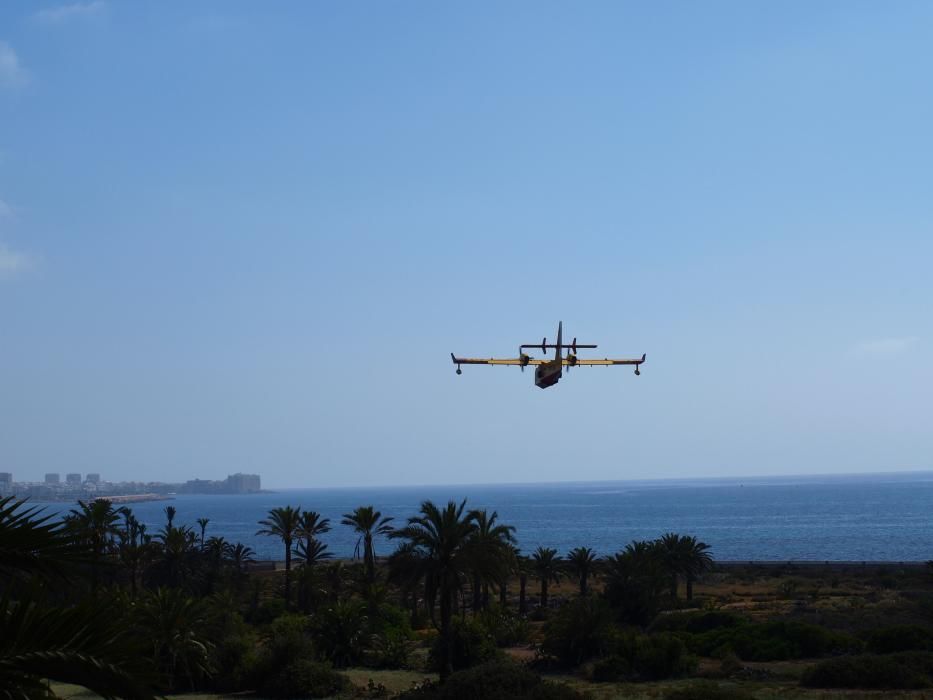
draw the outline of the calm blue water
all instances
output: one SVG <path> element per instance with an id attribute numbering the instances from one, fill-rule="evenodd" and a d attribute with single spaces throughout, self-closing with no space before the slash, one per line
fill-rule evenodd
<path id="1" fill-rule="evenodd" d="M 179 496 L 170 501 L 132 504 L 135 515 L 154 532 L 164 524 L 163 508 L 170 503 L 177 508 L 176 524 L 195 525 L 197 517 L 210 518 L 207 533 L 252 545 L 260 558 L 283 558 L 279 541 L 255 535 L 259 521 L 271 507 L 290 505 L 316 510 L 330 518 L 334 527 L 324 538 L 336 556 L 352 556 L 355 539 L 349 528 L 339 525 L 341 514 L 368 503 L 399 521 L 415 513 L 421 500 L 468 499 L 468 507 L 496 510 L 504 522 L 515 526 L 522 551 L 529 552 L 539 545 L 557 547 L 562 553 L 575 546 L 591 546 L 603 554 L 615 552 L 632 539 L 654 538 L 667 531 L 693 534 L 712 546 L 714 557 L 724 560 L 933 560 L 933 472 L 879 475 L 570 483 L 554 484 L 444 486 L 283 490 L 273 493 L 239 496 Z M 395 543 L 378 542 L 377 554 L 389 554 Z M 50 504 L 50 509 L 61 509 L 64 504 Z"/>

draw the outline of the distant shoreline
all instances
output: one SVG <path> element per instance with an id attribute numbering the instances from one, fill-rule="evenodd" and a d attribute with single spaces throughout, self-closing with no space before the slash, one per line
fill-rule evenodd
<path id="1" fill-rule="evenodd" d="M 491 487 L 549 487 L 565 485 L 656 484 L 684 484 L 695 485 L 699 482 L 748 482 L 761 486 L 761 482 L 774 480 L 785 484 L 790 480 L 805 480 L 809 482 L 822 479 L 881 478 L 906 478 L 927 476 L 933 481 L 933 468 L 911 470 L 827 473 L 823 472 L 809 474 L 804 473 L 747 475 L 645 477 L 620 479 L 596 479 L 517 482 L 429 483 L 395 484 L 306 486 L 278 486 L 270 492 L 305 491 L 309 490 L 322 491 L 347 491 L 371 489 L 427 489 Z"/>
<path id="2" fill-rule="evenodd" d="M 728 569 L 749 568 L 787 569 L 802 568 L 812 570 L 875 570 L 893 567 L 924 568 L 928 566 L 928 560 L 882 560 L 862 561 L 782 560 L 715 560 L 713 569 L 722 568 Z M 262 570 L 284 570 L 285 561 L 276 559 L 255 559 L 250 568 Z M 350 557 L 335 557 L 319 564 L 325 566 L 335 563 L 347 563 L 360 562 L 361 560 Z M 377 562 L 386 564 L 386 558 L 377 556 Z M 299 564 L 300 560 L 293 560 L 293 568 Z"/>

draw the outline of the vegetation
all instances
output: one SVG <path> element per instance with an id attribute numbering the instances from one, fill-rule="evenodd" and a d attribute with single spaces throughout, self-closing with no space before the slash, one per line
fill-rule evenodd
<path id="1" fill-rule="evenodd" d="M 582 700 L 582 696 L 571 688 L 545 680 L 530 670 L 512 662 L 496 661 L 467 670 L 460 671 L 452 675 L 442 684 L 428 683 L 417 689 L 404 693 L 399 697 L 405 700 L 472 700 L 480 697 L 486 700 Z"/>
<path id="2" fill-rule="evenodd" d="M 802 685 L 817 688 L 917 689 L 933 687 L 933 653 L 925 652 L 906 652 L 887 655 L 864 655 L 840 657 L 823 661 L 805 673 L 802 679 Z"/>
<path id="3" fill-rule="evenodd" d="M 563 606 L 552 619 L 548 621 L 544 629 L 544 638 L 541 645 L 542 652 L 564 667 L 573 667 L 596 656 L 611 654 L 617 633 L 617 628 L 612 622 L 611 610 L 605 601 L 588 597 L 582 597 Z"/>
<path id="4" fill-rule="evenodd" d="M 673 690 L 664 696 L 664 700 L 754 700 L 754 696 L 741 690 L 730 687 L 723 687 L 709 681 L 701 681 Z"/>
<path id="5" fill-rule="evenodd" d="M 613 654 L 597 663 L 593 669 L 593 679 L 597 681 L 619 681 L 640 682 L 685 677 L 697 669 L 697 659 L 689 654 L 683 642 L 677 638 L 669 635 L 651 635 L 629 634 L 621 637 Z"/>
<path id="6" fill-rule="evenodd" d="M 409 518 L 406 526 L 392 533 L 394 537 L 407 540 L 419 573 L 425 580 L 425 592 L 433 619 L 434 603 L 438 599 L 440 619 L 437 625 L 440 637 L 437 659 L 438 669 L 442 679 L 453 673 L 454 643 L 452 631 L 452 618 L 456 603 L 456 597 L 462 595 L 464 584 L 470 572 L 471 543 L 476 527 L 476 514 L 472 512 L 465 514 L 465 500 L 458 504 L 450 501 L 443 510 L 430 501 L 421 503 L 420 515 Z"/>
<path id="7" fill-rule="evenodd" d="M 272 509 L 259 524 L 259 533 L 276 538 L 285 549 L 284 571 L 254 567 L 251 548 L 213 535 L 207 518 L 193 518 L 166 507 L 164 525 L 153 535 L 126 509 L 102 500 L 78 504 L 61 519 L 51 519 L 22 501 L 0 499 L 0 697 L 47 697 L 49 681 L 75 683 L 106 697 L 144 698 L 175 693 L 254 693 L 261 697 L 457 697 L 578 698 L 580 689 L 607 698 L 627 687 L 633 696 L 737 700 L 761 694 L 761 681 L 780 687 L 782 697 L 806 697 L 818 688 L 911 690 L 933 687 L 933 580 L 923 569 L 876 571 L 850 575 L 741 568 L 712 570 L 708 546 L 692 537 L 669 532 L 655 541 L 637 541 L 601 560 L 588 546 L 572 548 L 563 559 L 554 548 L 539 547 L 527 558 L 517 548 L 515 530 L 490 511 L 468 509 L 466 502 L 425 503 L 399 526 L 371 506 L 354 509 L 340 521 L 357 536 L 357 561 L 333 561 L 326 540 L 332 524 L 318 512 L 288 506 Z M 529 577 L 540 585 L 539 606 L 529 610 L 526 590 Z M 375 556 L 378 537 L 392 540 L 395 550 L 383 561 Z"/>
<path id="8" fill-rule="evenodd" d="M 78 569 L 89 567 L 92 574 L 92 591 L 96 589 L 106 535 L 99 542 L 94 539 L 115 520 L 95 506 L 83 504 L 73 519 L 56 523 L 22 501 L 8 497 L 0 500 L 0 572 L 4 573 L 0 603 L 0 686 L 7 697 L 40 697 L 46 694 L 45 679 L 80 684 L 106 697 L 152 697 L 146 682 L 146 671 L 137 664 L 136 647 L 123 625 L 106 611 L 106 605 L 89 595 L 64 605 L 58 601 L 67 595 Z M 79 532 L 79 518 L 88 528 Z"/>
<path id="9" fill-rule="evenodd" d="M 587 595 L 589 578 L 594 574 L 598 563 L 598 559 L 595 552 L 590 547 L 577 547 L 568 553 L 566 560 L 569 571 L 576 576 L 579 582 L 579 593 L 582 597 Z"/>
<path id="10" fill-rule="evenodd" d="M 387 536 L 392 533 L 392 527 L 388 524 L 392 521 L 392 517 L 383 517 L 381 512 L 377 511 L 371 506 L 361 506 L 351 513 L 344 514 L 342 524 L 352 527 L 359 535 L 354 556 L 359 557 L 361 552 L 364 560 L 367 577 L 370 582 L 375 582 L 375 559 L 376 555 L 374 543 L 376 535 Z"/>
<path id="11" fill-rule="evenodd" d="M 275 508 L 269 511 L 268 517 L 259 523 L 262 527 L 256 534 L 277 537 L 282 540 L 285 550 L 285 599 L 286 607 L 290 606 L 291 600 L 290 592 L 292 544 L 298 534 L 302 523 L 300 509 L 287 506 Z"/>
<path id="12" fill-rule="evenodd" d="M 556 549 L 542 547 L 538 547 L 532 555 L 533 569 L 540 583 L 540 592 L 539 605 L 542 610 L 546 610 L 548 606 L 548 586 L 550 582 L 559 583 L 563 572 L 563 562 Z"/>
<path id="13" fill-rule="evenodd" d="M 862 645 L 860 641 L 849 635 L 832 631 L 816 625 L 792 620 L 776 620 L 757 624 L 749 623 L 713 630 L 688 637 L 690 648 L 696 653 L 706 656 L 722 656 L 727 652 L 734 652 L 742 661 L 773 661 L 809 658 L 861 650 Z"/>

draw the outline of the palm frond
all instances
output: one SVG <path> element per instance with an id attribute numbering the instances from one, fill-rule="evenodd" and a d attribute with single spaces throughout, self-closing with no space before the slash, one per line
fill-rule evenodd
<path id="1" fill-rule="evenodd" d="M 0 498 L 0 572 L 4 577 L 41 575 L 65 576 L 74 565 L 89 562 L 91 553 L 88 547 L 78 543 L 73 539 L 62 521 L 55 519 L 55 514 L 44 514 L 42 509 L 28 505 L 26 498 L 18 500 L 13 497 Z"/>
<path id="2" fill-rule="evenodd" d="M 37 681 L 45 679 L 81 685 L 107 698 L 149 698 L 154 697 L 143 682 L 143 669 L 125 631 L 117 626 L 109 612 L 101 604 L 85 604 L 66 609 L 43 606 L 36 589 L 14 603 L 8 596 L 0 601 L 0 688 L 17 691 L 23 697 L 34 697 Z"/>

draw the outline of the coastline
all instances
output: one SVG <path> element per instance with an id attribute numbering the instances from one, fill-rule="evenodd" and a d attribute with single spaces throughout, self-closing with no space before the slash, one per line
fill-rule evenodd
<path id="1" fill-rule="evenodd" d="M 840 560 L 836 561 L 810 560 L 801 560 L 715 560 L 713 571 L 720 569 L 752 569 L 756 568 L 793 571 L 795 569 L 806 569 L 812 571 L 854 570 L 865 571 L 874 571 L 896 567 L 915 569 L 927 568 L 928 560 L 878 560 L 854 561 Z M 256 559 L 249 566 L 250 570 L 266 571 L 273 570 L 284 570 L 286 561 L 278 559 Z M 335 557 L 319 564 L 322 568 L 335 563 L 350 564 L 361 560 L 350 557 Z M 377 564 L 384 565 L 389 561 L 384 557 L 376 557 Z M 293 560 L 293 569 L 299 564 L 298 560 Z"/>

